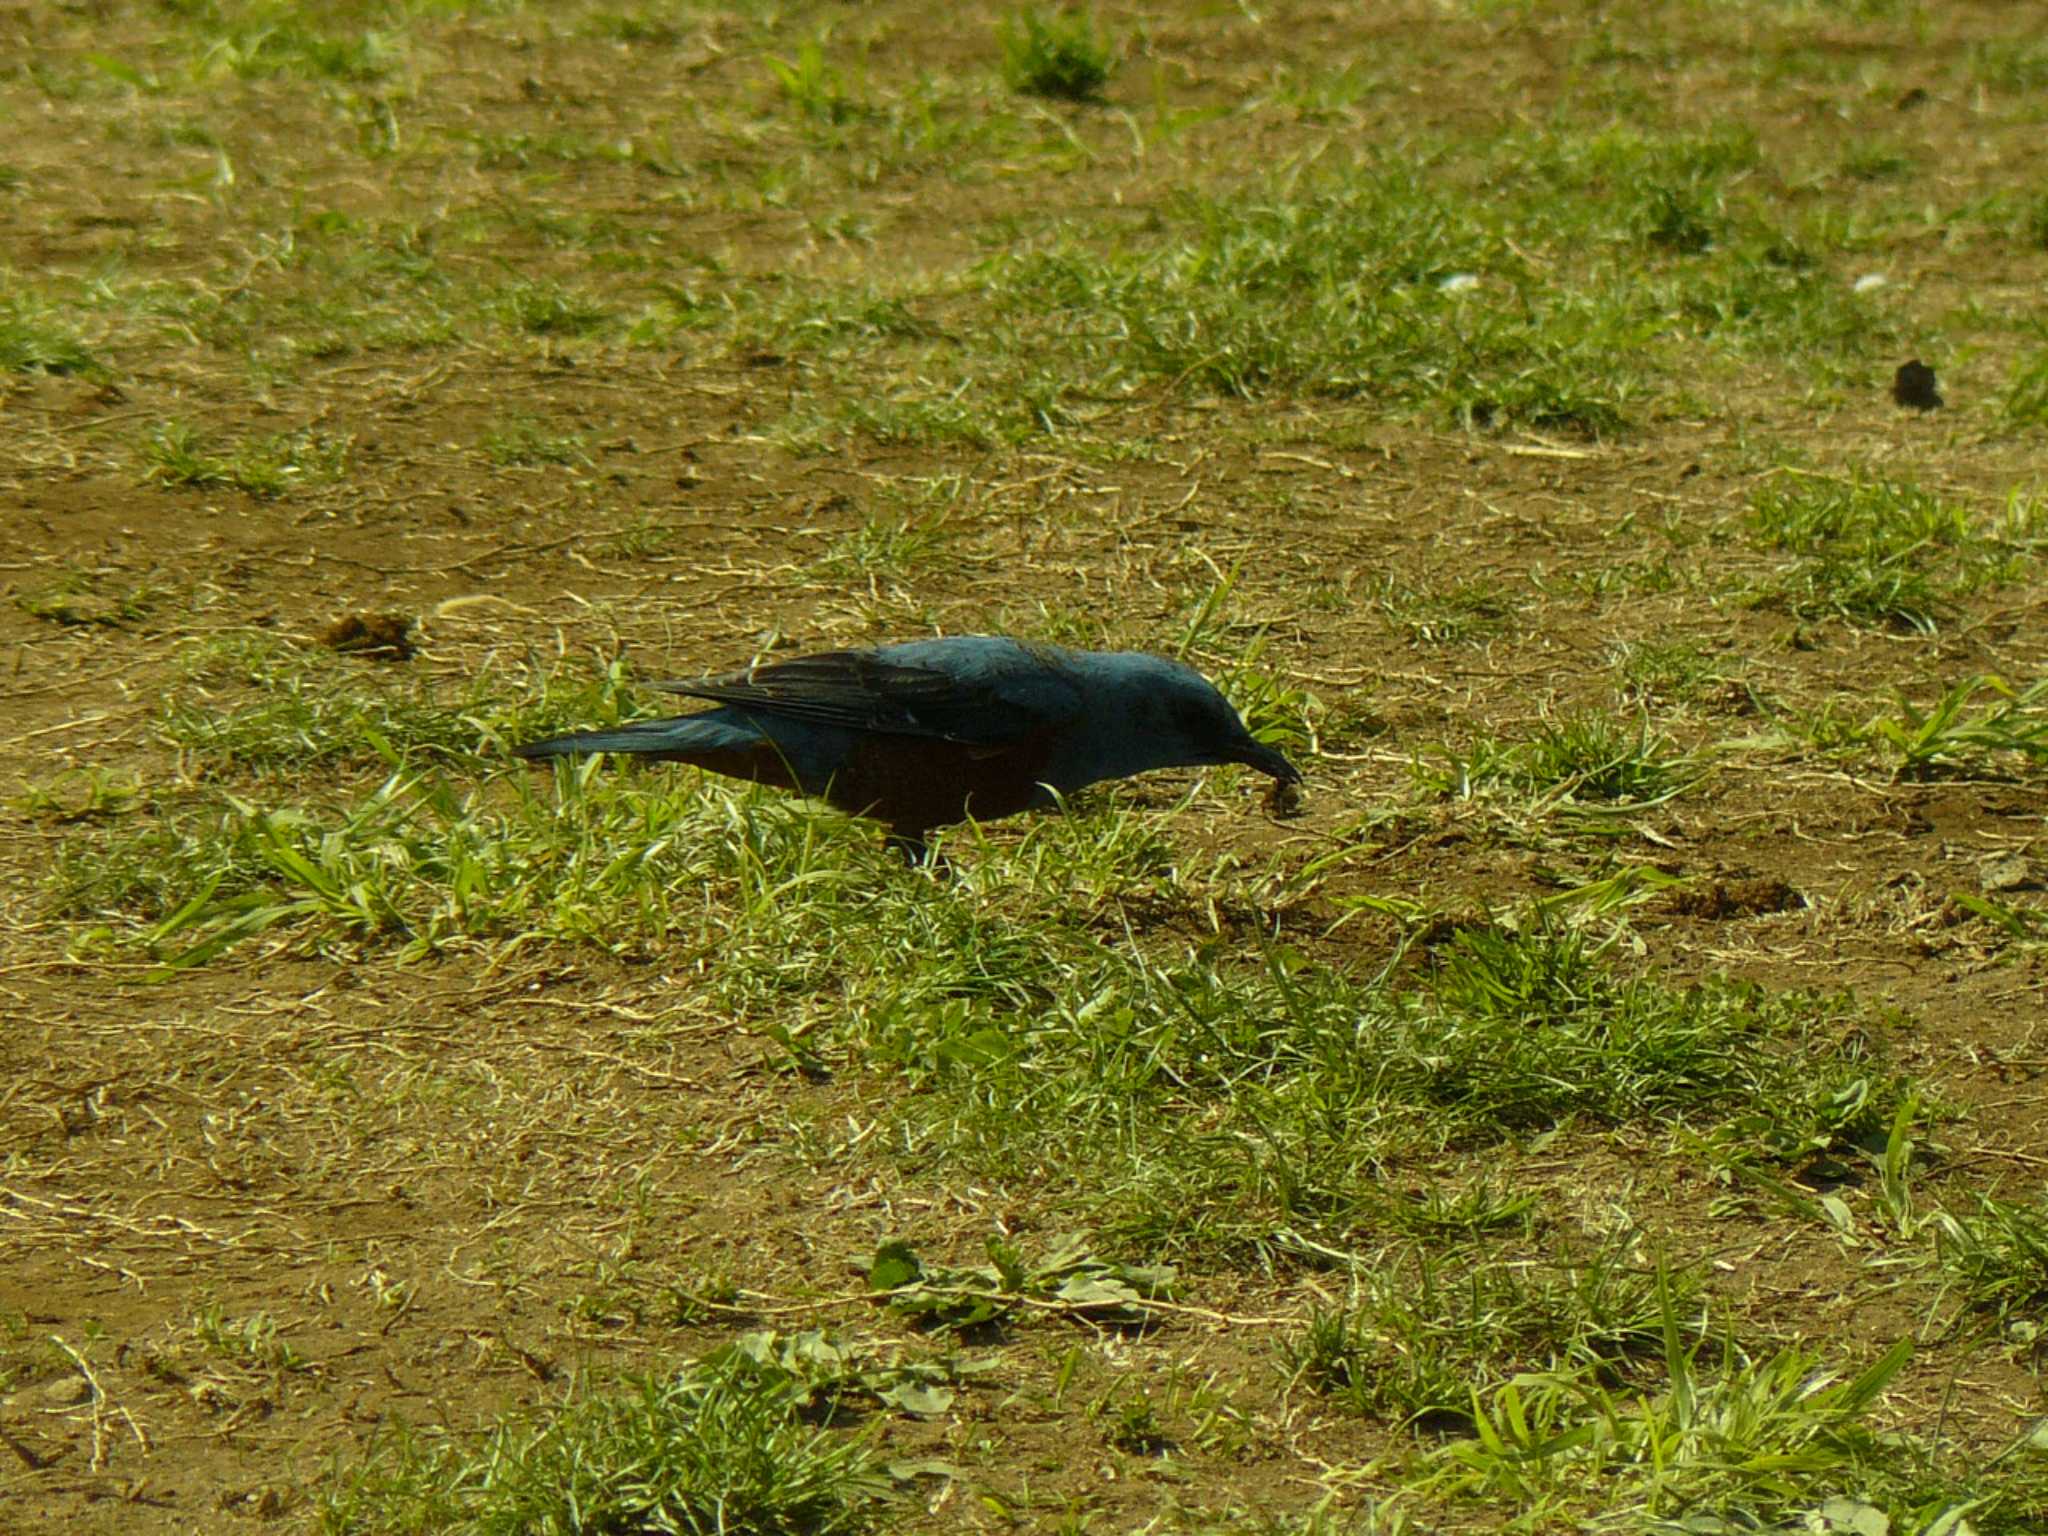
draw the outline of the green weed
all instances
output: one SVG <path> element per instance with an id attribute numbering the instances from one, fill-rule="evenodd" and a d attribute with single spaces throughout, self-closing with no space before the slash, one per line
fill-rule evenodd
<path id="1" fill-rule="evenodd" d="M 818 563 L 820 570 L 836 576 L 875 580 L 902 581 L 937 557 L 956 535 L 944 517 L 897 513 L 872 516 L 854 529 L 835 537 Z"/>
<path id="2" fill-rule="evenodd" d="M 986 1244 L 988 1265 L 963 1268 L 929 1267 L 908 1244 L 895 1240 L 879 1247 L 870 1266 L 867 1283 L 875 1293 L 887 1292 L 890 1307 L 928 1327 L 966 1330 L 1003 1322 L 1034 1306 L 1065 1316 L 1130 1327 L 1157 1317 L 1144 1303 L 1172 1297 L 1176 1271 L 1171 1266 L 1125 1264 L 1104 1260 L 1088 1250 L 1083 1239 L 1070 1235 L 1053 1239 L 1045 1252 L 1031 1257 L 1015 1244 L 993 1237 Z"/>
<path id="3" fill-rule="evenodd" d="M 1739 668 L 1684 641 L 1641 641 L 1626 643 L 1617 648 L 1614 666 L 1623 696 L 1635 702 L 1664 701 L 1675 703 L 1693 703 L 1713 696 L 1739 680 Z"/>
<path id="4" fill-rule="evenodd" d="M 605 330 L 613 320 L 613 310 L 606 302 L 583 291 L 551 281 L 517 281 L 501 291 L 496 306 L 502 319 L 519 332 L 546 338 L 586 338 Z"/>
<path id="5" fill-rule="evenodd" d="M 225 440 L 181 422 L 169 422 L 150 430 L 140 449 L 145 481 L 168 488 L 231 488 L 261 499 L 281 497 L 295 490 L 337 479 L 345 472 L 351 442 L 308 431 Z"/>
<path id="6" fill-rule="evenodd" d="M 1047 16 L 1028 6 L 1005 21 L 1000 30 L 1003 78 L 1011 89 L 1026 94 L 1079 102 L 1094 99 L 1111 76 L 1112 56 L 1090 16 L 1078 11 L 1059 11 Z"/>
<path id="7" fill-rule="evenodd" d="M 2039 428 L 2048 427 L 2048 349 L 2019 362 L 2002 400 L 2002 410 L 2006 419 L 2017 426 Z M 2044 233 L 2041 243 L 2048 246 L 2048 218 L 2044 218 Z M 4 339 L 0 339 L 0 347 L 5 347 Z"/>
<path id="8" fill-rule="evenodd" d="M 839 71 L 827 62 L 820 42 L 806 42 L 792 59 L 768 58 L 771 77 L 785 99 L 808 119 L 817 124 L 838 125 L 865 114 L 869 108 L 850 93 Z"/>
<path id="9" fill-rule="evenodd" d="M 801 1415 L 811 1390 L 795 1373 L 767 1371 L 743 1348 L 666 1375 L 632 1376 L 611 1392 L 587 1395 L 558 1410 L 505 1419 L 480 1437 L 465 1438 L 399 1428 L 386 1432 L 362 1461 L 340 1469 L 321 1497 L 320 1526 L 332 1536 L 406 1529 L 478 1533 L 520 1530 L 665 1530 L 749 1536 L 848 1536 L 880 1525 L 885 1484 L 860 1441 L 806 1425 Z"/>
<path id="10" fill-rule="evenodd" d="M 307 1369 L 307 1362 L 282 1335 L 277 1322 L 268 1313 L 260 1311 L 241 1318 L 230 1318 L 216 1301 L 202 1306 L 192 1320 L 191 1329 L 196 1340 L 207 1352 L 234 1364 L 281 1372 Z"/>
<path id="11" fill-rule="evenodd" d="M 110 580 L 111 572 L 72 570 L 52 580 L 27 587 L 14 594 L 15 606 L 30 616 L 56 625 L 119 628 L 139 623 L 157 611 L 171 595 L 171 587 L 148 577 L 138 580 Z"/>
<path id="12" fill-rule="evenodd" d="M 1937 1212 L 1933 1218 L 1937 1256 L 1946 1287 L 1970 1309 L 1988 1312 L 2013 1325 L 2028 1341 L 2040 1336 L 2038 1315 L 2048 1296 L 2048 1200 L 2022 1204 L 1977 1194 L 1973 1210 Z"/>
<path id="13" fill-rule="evenodd" d="M 1639 808 L 1664 802 L 1682 792 L 1695 776 L 1688 760 L 1675 754 L 1668 739 L 1651 733 L 1646 718 L 1629 725 L 1603 713 L 1583 713 L 1544 723 L 1534 737 L 1513 743 L 1482 737 L 1461 752 L 1442 751 L 1432 760 L 1417 760 L 1412 769 L 1417 786 L 1429 793 L 1465 799 L 1492 790 L 1619 809 Z"/>
<path id="14" fill-rule="evenodd" d="M 18 290 L 0 294 L 0 370 L 102 376 L 107 370 L 71 325 L 47 306 L 37 303 Z M 13 276 L 7 273 L 5 287 L 14 290 Z"/>
<path id="15" fill-rule="evenodd" d="M 1617 1248 L 1576 1261 L 1560 1255 L 1526 1263 L 1483 1252 L 1412 1253 L 1361 1272 L 1355 1297 L 1343 1308 L 1317 1311 L 1285 1347 L 1290 1366 L 1304 1381 L 1354 1412 L 1433 1432 L 1474 1428 L 1474 1405 L 1519 1372 L 1589 1368 L 1610 1381 L 1638 1375 L 1661 1352 L 1663 1303 L 1658 1273 L 1631 1266 Z M 1673 1306 L 1693 1317 L 1688 1329 L 1696 1336 L 1705 1329 L 1700 1277 L 1687 1271 L 1662 1277 Z"/>
<path id="16" fill-rule="evenodd" d="M 1072 237 L 990 264 L 983 276 L 1001 314 L 1057 328 L 1074 360 L 1103 386 L 1149 378 L 1246 397 L 1281 389 L 1410 405 L 1433 401 L 1458 419 L 1480 426 L 1518 425 L 1590 432 L 1613 431 L 1641 381 L 1634 365 L 1618 361 L 1639 352 L 1641 318 L 1609 294 L 1545 291 L 1522 282 L 1525 272 L 1502 235 L 1432 181 L 1423 166 L 1397 165 L 1347 176 L 1322 189 L 1281 200 L 1187 196 L 1166 211 L 1162 241 L 1109 245 Z M 1476 287 L 1467 279 L 1490 272 L 1500 281 Z"/>
<path id="17" fill-rule="evenodd" d="M 1993 676 L 1978 676 L 1957 683 L 1925 712 L 1902 698 L 1897 715 L 1877 715 L 1851 734 L 1851 739 L 1881 749 L 1893 758 L 1898 778 L 1922 780 L 1955 775 L 2008 776 L 2015 767 L 2030 775 L 2048 766 L 2048 679 L 2017 690 Z M 1972 711 L 1971 704 L 1987 694 L 1994 701 Z"/>
<path id="18" fill-rule="evenodd" d="M 1516 1506 L 1530 1519 L 1561 1520 L 1580 1510 L 1610 1519 L 1625 1512 L 1644 1522 L 1670 1518 L 1686 1510 L 1738 1511 L 1760 1523 L 1802 1518 L 1847 1487 L 1868 1498 L 1873 1477 L 1896 1487 L 1897 1454 L 1866 1419 L 1911 1356 L 1904 1340 L 1856 1376 L 1844 1380 L 1801 1351 L 1788 1350 L 1756 1363 L 1727 1351 L 1717 1371 L 1701 1367 L 1699 1346 L 1683 1347 L 1674 1320 L 1665 1326 L 1666 1388 L 1655 1394 L 1612 1394 L 1588 1368 L 1529 1373 L 1473 1397 L 1474 1435 L 1436 1451 L 1426 1486 L 1436 1492 L 1476 1495 Z"/>
<path id="19" fill-rule="evenodd" d="M 1499 633 L 1510 626 L 1518 609 L 1514 599 L 1494 582 L 1484 579 L 1459 581 L 1439 586 L 1414 585 L 1391 576 L 1385 578 L 1376 601 L 1381 611 L 1415 643 L 1429 645 L 1465 644 Z"/>
<path id="20" fill-rule="evenodd" d="M 1971 583 L 1959 557 L 1977 541 L 1966 511 L 1908 483 L 1875 478 L 1840 479 L 1790 472 L 1773 477 L 1754 498 L 1747 525 L 1760 546 L 1793 554 L 1797 560 L 1762 588 L 1763 600 L 1778 603 L 1803 618 L 1841 617 L 1855 623 L 1930 631 Z"/>
<path id="21" fill-rule="evenodd" d="M 514 416 L 493 425 L 484 432 L 478 442 L 479 449 L 490 463 L 501 468 L 534 466 L 548 464 L 567 466 L 588 464 L 590 460 L 585 437 L 581 433 L 551 431 L 545 422 L 527 416 Z"/>

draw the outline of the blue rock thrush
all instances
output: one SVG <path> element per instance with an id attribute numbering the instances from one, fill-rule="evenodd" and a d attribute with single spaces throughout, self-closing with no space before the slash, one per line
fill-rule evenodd
<path id="1" fill-rule="evenodd" d="M 1302 775 L 1281 753 L 1254 740 L 1219 690 L 1187 665 L 1149 654 L 1084 652 L 1000 637 L 949 637 L 809 656 L 715 677 L 653 685 L 723 706 L 706 712 L 560 736 L 519 747 L 524 759 L 608 751 L 687 763 L 715 772 L 801 792 L 885 823 L 891 844 L 916 861 L 932 828 L 972 817 L 987 820 L 1042 806 L 1092 783 L 1162 768 L 1241 763 L 1292 786 Z"/>

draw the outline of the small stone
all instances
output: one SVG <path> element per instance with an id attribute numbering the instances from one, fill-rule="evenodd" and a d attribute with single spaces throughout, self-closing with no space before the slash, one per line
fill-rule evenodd
<path id="1" fill-rule="evenodd" d="M 2021 855 L 2014 853 L 1991 856 L 1981 861 L 1978 867 L 1979 888 L 1986 892 L 1999 892 L 2023 888 L 2035 883 L 2027 860 Z"/>

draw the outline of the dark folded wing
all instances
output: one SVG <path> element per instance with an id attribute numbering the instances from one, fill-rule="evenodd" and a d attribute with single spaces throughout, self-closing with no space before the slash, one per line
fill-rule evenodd
<path id="1" fill-rule="evenodd" d="M 1002 743 L 1054 724 L 1072 714 L 1080 702 L 1064 678 L 977 667 L 953 670 L 893 661 L 868 651 L 844 651 L 815 655 L 711 678 L 657 683 L 664 690 L 809 722 L 882 733 L 928 737 L 977 744 Z"/>

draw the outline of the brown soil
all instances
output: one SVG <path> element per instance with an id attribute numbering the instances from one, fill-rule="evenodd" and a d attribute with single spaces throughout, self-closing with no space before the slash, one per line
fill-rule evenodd
<path id="1" fill-rule="evenodd" d="M 1408 897 L 1451 913 L 1509 909 L 1598 860 L 1466 804 L 1429 805 L 1363 832 L 1364 814 L 1411 803 L 1415 754 L 1612 700 L 1614 647 L 1677 636 L 1746 664 L 1747 684 L 1658 716 L 1688 750 L 1761 734 L 1750 692 L 1806 708 L 1845 695 L 1857 719 L 1936 678 L 2041 676 L 2048 643 L 2039 573 L 1978 597 L 1934 638 L 1818 626 L 1680 590 L 1588 597 L 1563 578 L 1664 554 L 1663 520 L 1709 534 L 1748 504 L 1759 440 L 1888 469 L 1985 507 L 2040 479 L 2041 439 L 1980 431 L 2007 358 L 1970 353 L 1942 372 L 1943 411 L 1901 411 L 1886 360 L 1867 387 L 1806 399 L 1766 364 L 1729 396 L 1611 442 L 1475 436 L 1316 401 L 1139 398 L 1093 432 L 1158 445 L 1145 461 L 1092 463 L 1042 443 L 995 450 L 870 444 L 797 457 L 767 433 L 808 387 L 808 363 L 711 347 L 672 354 L 606 342 L 506 347 L 458 336 L 417 351 L 362 351 L 269 371 L 218 345 L 115 347 L 112 374 L 0 373 L 0 579 L 18 599 L 76 582 L 60 602 L 0 602 L 2 733 L 22 785 L 93 767 L 170 783 L 182 770 L 156 727 L 193 641 L 253 627 L 453 682 L 506 655 L 630 655 L 655 675 L 718 671 L 780 635 L 793 648 L 1028 626 L 1040 604 L 1159 630 L 1240 559 L 1236 620 L 1269 636 L 1265 663 L 1343 713 L 1290 820 L 1243 794 L 1173 823 L 1190 850 L 1299 867 L 1349 840 L 1365 849 L 1280 922 L 1322 955 L 1370 969 L 1395 935 L 1337 915 L 1352 896 Z M 308 1521 L 310 1490 L 387 1419 L 469 1428 L 513 1406 L 556 1403 L 583 1375 L 695 1353 L 750 1325 L 894 1327 L 859 1300 L 862 1261 L 884 1237 L 973 1263 L 988 1232 L 1036 1230 L 1033 1189 L 967 1187 L 864 1146 L 900 1090 L 867 1074 L 808 1080 L 660 969 L 549 946 L 406 966 L 387 953 L 325 963 L 256 942 L 164 985 L 44 912 L 36 892 L 70 826 L 21 807 L 0 815 L 0 1009 L 0 1374 L 0 1529 L 132 1535 Z M 652 58 L 531 9 L 409 25 L 417 89 L 395 104 L 409 143 L 516 134 L 640 140 L 739 182 L 787 159 L 813 175 L 784 203 L 676 197 L 645 165 L 597 160 L 564 171 L 547 211 L 639 218 L 740 275 L 916 274 L 970 263 L 1003 213 L 1138 211 L 1218 167 L 1584 108 L 1592 19 L 1577 8 L 1275 3 L 1253 8 L 1104 6 L 1104 26 L 1135 41 L 1104 107 L 1046 109 L 1088 152 L 1053 169 L 1032 156 L 953 178 L 941 156 L 856 178 L 807 157 L 765 82 L 761 35 L 741 14 L 681 7 L 678 39 Z M 1739 747 L 1697 789 L 1630 821 L 1627 856 L 1689 882 L 1633 914 L 1646 964 L 1896 1004 L 1900 1062 L 1968 1116 L 1942 1131 L 1944 1190 L 2032 1192 L 2048 1164 L 2038 958 L 1957 913 L 1987 860 L 2043 857 L 2040 782 L 1904 784 L 1789 749 Z M 228 303 L 296 281 L 268 246 L 296 203 L 373 219 L 434 218 L 533 190 L 467 152 L 367 161 L 334 98 L 286 77 L 137 92 L 93 72 L 91 55 L 154 60 L 155 7 L 0 5 L 0 163 L 0 261 L 21 274 L 113 270 Z M 1002 1343 L 999 1375 L 941 1422 L 887 1421 L 881 1449 L 961 1466 L 909 1528 L 1003 1527 L 983 1493 L 1124 1530 L 1169 1507 L 1294 1511 L 1401 1439 L 1286 1386 L 1275 1339 L 1342 1284 L 1312 1272 L 1190 1275 L 1184 1312 L 1150 1334 L 1037 1324 Z M 1970 48 L 2014 33 L 2012 6 L 1962 4 L 1904 22 L 1783 21 L 1829 70 L 1767 84 L 1754 37 L 1677 5 L 1599 21 L 1610 79 L 1685 101 L 1681 122 L 1741 119 L 1797 160 L 1879 133 L 1908 140 L 1944 205 L 2025 176 L 2040 125 L 1971 106 Z M 1728 1190 L 1663 1149 L 1585 1136 L 1504 1161 L 1501 1176 L 1590 1209 L 1615 1195 L 1686 1253 L 1713 1252 L 1719 1298 L 1758 1332 L 1869 1355 L 1934 1314 L 1932 1287 L 1897 1289 L 1857 1251 L 1770 1209 L 1715 1215 Z M 139 434 L 172 418 L 211 430 L 347 437 L 349 473 L 275 498 L 142 484 Z M 2030 1360 L 1944 1333 L 1917 1359 L 1894 1416 L 1990 1448 L 2043 1406 Z M 992 7 L 804 6 L 773 35 L 790 52 L 821 23 L 868 41 L 876 85 L 988 70 Z M 892 491 L 944 473 L 969 477 L 976 510 L 932 572 L 875 580 L 821 574 L 816 559 Z M 2038 298 L 2048 252 L 1937 236 L 1872 260 L 1911 275 L 1914 317 Z M 1112 1447 L 1086 1405 L 1142 1385 L 1164 1399 L 1194 1381 L 1243 1404 L 1247 1430 L 1161 1458 Z M 1440 589 L 1478 579 L 1518 596 L 1512 619 L 1479 643 L 1436 646 L 1399 630 L 1374 600 L 1387 577 Z M 1143 156 L 1119 114 L 1244 104 L 1337 60 L 1386 77 L 1321 122 L 1274 104 L 1206 122 Z M 510 413 L 586 439 L 588 463 L 496 467 L 473 445 Z M 489 227 L 461 257 L 479 270 L 583 273 L 528 225 Z M 672 1323 L 653 1278 L 730 1277 L 744 1308 Z M 290 1363 L 209 1345 L 200 1319 L 274 1319 Z M 155 131 L 181 114 L 205 122 L 241 181 L 208 191 L 214 153 Z M 860 250 L 817 233 L 848 211 L 868 221 Z"/>

